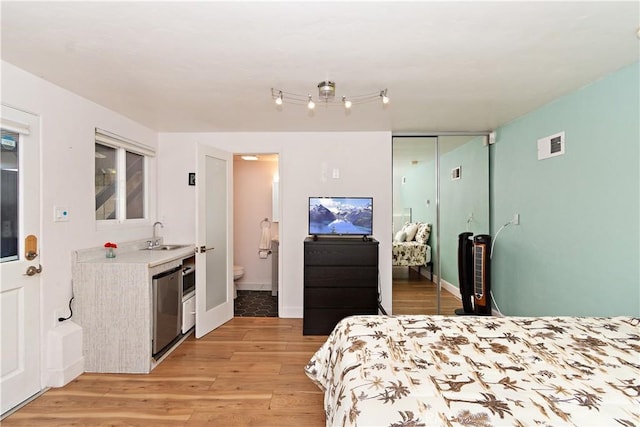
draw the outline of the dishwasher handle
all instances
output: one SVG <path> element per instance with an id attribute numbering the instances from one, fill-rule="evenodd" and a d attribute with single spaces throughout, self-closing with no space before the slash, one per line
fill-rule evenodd
<path id="1" fill-rule="evenodd" d="M 152 279 L 159 279 L 172 274 L 176 272 L 181 270 L 182 268 L 181 266 L 177 266 L 177 267 L 164 271 L 158 274 L 153 276 Z"/>

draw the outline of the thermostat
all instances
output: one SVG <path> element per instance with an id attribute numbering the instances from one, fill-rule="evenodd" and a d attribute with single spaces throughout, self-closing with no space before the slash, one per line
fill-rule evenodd
<path id="1" fill-rule="evenodd" d="M 55 206 L 54 209 L 54 222 L 65 222 L 69 220 L 69 212 L 65 207 L 61 207 Z"/>

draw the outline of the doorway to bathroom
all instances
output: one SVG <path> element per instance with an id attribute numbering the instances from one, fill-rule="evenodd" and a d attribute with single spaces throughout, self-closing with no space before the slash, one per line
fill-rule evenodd
<path id="1" fill-rule="evenodd" d="M 279 155 L 275 153 L 235 153 L 234 158 L 233 176 L 234 200 L 234 251 L 234 317 L 278 317 L 279 251 L 279 228 L 280 224 L 279 205 Z"/>

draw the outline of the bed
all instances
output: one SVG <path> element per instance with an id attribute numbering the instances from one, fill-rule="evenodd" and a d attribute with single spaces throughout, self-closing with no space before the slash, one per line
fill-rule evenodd
<path id="1" fill-rule="evenodd" d="M 392 266 L 423 267 L 427 267 L 432 275 L 431 252 L 431 248 L 428 244 L 431 230 L 430 224 L 417 222 L 413 223 L 407 221 L 402 228 L 395 234 L 392 244 Z"/>
<path id="2" fill-rule="evenodd" d="M 305 372 L 325 393 L 326 426 L 388 426 L 393 427 L 452 426 L 640 426 L 640 318 L 511 317 L 377 316 L 349 316 L 340 322 L 305 367 Z"/>

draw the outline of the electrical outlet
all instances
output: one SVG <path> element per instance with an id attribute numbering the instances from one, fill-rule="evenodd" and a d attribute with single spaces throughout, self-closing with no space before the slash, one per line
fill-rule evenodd
<path id="1" fill-rule="evenodd" d="M 519 225 L 520 218 L 519 217 L 519 213 L 515 213 L 513 216 L 512 223 L 514 225 Z"/>

